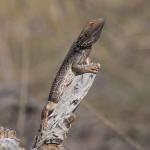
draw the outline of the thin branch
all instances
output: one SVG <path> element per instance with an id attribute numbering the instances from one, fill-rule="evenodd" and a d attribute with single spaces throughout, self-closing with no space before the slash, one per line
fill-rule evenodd
<path id="1" fill-rule="evenodd" d="M 22 56 L 22 67 L 21 84 L 20 94 L 19 107 L 19 111 L 18 115 L 17 128 L 20 134 L 23 134 L 24 130 L 25 120 L 25 111 L 27 103 L 28 97 L 28 89 L 29 73 L 29 56 L 28 52 L 29 46 L 28 48 L 29 44 L 29 38 L 28 31 L 26 31 L 26 36 L 22 38 L 23 47 L 22 52 L 23 53 Z"/>

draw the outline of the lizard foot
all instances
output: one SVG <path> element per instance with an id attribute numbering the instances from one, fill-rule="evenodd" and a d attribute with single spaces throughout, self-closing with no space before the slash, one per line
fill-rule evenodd
<path id="1" fill-rule="evenodd" d="M 100 67 L 100 63 L 92 63 L 88 65 L 86 69 L 88 72 L 93 73 L 97 73 L 99 71 Z"/>
<path id="2" fill-rule="evenodd" d="M 41 122 L 41 123 L 40 127 L 39 132 L 46 130 L 48 127 L 48 120 L 47 119 L 43 119 Z"/>
<path id="3" fill-rule="evenodd" d="M 41 117 L 41 125 L 39 131 L 44 130 L 46 130 L 48 127 L 48 119 L 50 115 L 51 115 L 57 104 L 57 103 L 51 101 L 47 101 L 49 102 L 44 106 Z"/>
<path id="4" fill-rule="evenodd" d="M 72 113 L 69 117 L 65 119 L 65 123 L 67 128 L 70 128 L 71 127 L 71 123 L 76 119 L 76 115 Z"/>

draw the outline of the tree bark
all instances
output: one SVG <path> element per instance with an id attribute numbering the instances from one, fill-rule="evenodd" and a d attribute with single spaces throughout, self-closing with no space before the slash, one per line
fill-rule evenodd
<path id="1" fill-rule="evenodd" d="M 13 130 L 6 129 L 2 127 L 0 127 L 0 150 L 23 150 L 25 149 L 20 146 L 20 142 L 18 141 L 20 141 L 16 136 L 16 132 Z"/>
<path id="2" fill-rule="evenodd" d="M 96 74 L 88 73 L 84 73 L 86 74 L 76 76 L 72 83 L 65 89 L 63 94 L 60 99 L 60 100 L 56 108 L 52 114 L 51 115 L 48 121 L 48 129 L 45 130 L 40 132 L 36 139 L 35 146 L 34 144 L 33 150 L 45 150 L 45 145 L 47 149 L 54 150 L 60 150 L 64 149 L 63 146 L 63 142 L 66 138 L 72 123 L 74 121 L 75 117 L 74 112 L 77 108 L 81 102 L 88 92 L 93 83 L 94 80 L 96 76 Z"/>

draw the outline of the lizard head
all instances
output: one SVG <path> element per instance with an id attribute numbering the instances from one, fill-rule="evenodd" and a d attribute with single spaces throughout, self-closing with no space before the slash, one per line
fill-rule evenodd
<path id="1" fill-rule="evenodd" d="M 93 20 L 87 23 L 87 24 L 80 34 L 77 41 L 79 47 L 84 48 L 91 47 L 93 43 L 95 43 L 99 38 L 101 32 L 104 25 L 104 21 L 105 22 L 103 18 L 99 18 L 94 20 Z"/>

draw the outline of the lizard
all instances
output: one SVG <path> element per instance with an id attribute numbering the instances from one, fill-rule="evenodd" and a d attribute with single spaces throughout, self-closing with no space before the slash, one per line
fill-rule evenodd
<path id="1" fill-rule="evenodd" d="M 103 18 L 98 18 L 88 22 L 81 32 L 77 39 L 72 45 L 63 62 L 59 69 L 53 82 L 51 88 L 48 99 L 48 103 L 44 106 L 41 117 L 42 122 L 41 125 L 40 130 L 48 127 L 48 118 L 53 111 L 57 105 L 63 92 L 68 85 L 72 82 L 75 76 L 79 74 L 90 73 L 97 73 L 100 68 L 100 64 L 91 62 L 90 58 L 89 57 L 92 47 L 93 44 L 99 39 L 100 35 L 101 32 L 105 22 Z"/>

